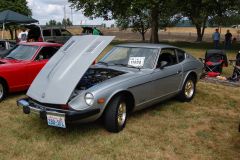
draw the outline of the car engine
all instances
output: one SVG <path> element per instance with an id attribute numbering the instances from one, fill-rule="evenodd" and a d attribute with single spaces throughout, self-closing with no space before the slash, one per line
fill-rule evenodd
<path id="1" fill-rule="evenodd" d="M 81 79 L 76 88 L 78 90 L 85 90 L 95 85 L 108 79 L 110 79 L 114 77 L 118 76 L 125 73 L 125 72 L 118 71 L 110 69 L 98 68 L 89 68 Z"/>

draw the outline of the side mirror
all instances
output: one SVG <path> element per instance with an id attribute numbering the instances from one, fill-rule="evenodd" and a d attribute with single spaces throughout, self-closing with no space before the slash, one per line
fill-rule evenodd
<path id="1" fill-rule="evenodd" d="M 160 65 L 160 69 L 162 69 L 167 66 L 168 62 L 166 61 L 161 61 Z"/>

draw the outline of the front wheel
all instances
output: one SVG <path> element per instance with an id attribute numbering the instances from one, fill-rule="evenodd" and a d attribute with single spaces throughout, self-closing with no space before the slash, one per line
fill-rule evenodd
<path id="1" fill-rule="evenodd" d="M 6 91 L 6 87 L 5 83 L 1 80 L 0 81 L 0 101 L 2 101 L 6 96 L 7 92 Z"/>
<path id="2" fill-rule="evenodd" d="M 190 77 L 188 77 L 184 83 L 184 84 L 181 91 L 180 92 L 178 97 L 179 99 L 180 100 L 184 102 L 188 102 L 192 100 L 195 94 L 196 88 L 196 82 L 195 77 L 194 79 L 191 75 Z"/>
<path id="3" fill-rule="evenodd" d="M 104 118 L 104 120 L 105 128 L 110 132 L 118 133 L 119 132 L 125 127 L 127 119 L 127 106 L 126 102 L 122 96 L 118 96 L 114 98 L 113 98 L 108 105 L 105 111 Z"/>

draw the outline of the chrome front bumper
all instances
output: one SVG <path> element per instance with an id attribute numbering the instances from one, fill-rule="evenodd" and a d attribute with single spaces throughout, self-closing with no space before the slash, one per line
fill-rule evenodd
<path id="1" fill-rule="evenodd" d="M 81 111 L 69 110 L 67 110 L 52 108 L 44 106 L 38 106 L 29 103 L 28 98 L 24 98 L 17 101 L 17 105 L 23 109 L 23 113 L 27 114 L 34 113 L 39 114 L 41 118 L 46 119 L 46 115 L 49 114 L 59 116 L 64 116 L 66 119 L 66 121 L 76 121 L 98 114 L 100 111 L 100 109 L 89 109 Z"/>

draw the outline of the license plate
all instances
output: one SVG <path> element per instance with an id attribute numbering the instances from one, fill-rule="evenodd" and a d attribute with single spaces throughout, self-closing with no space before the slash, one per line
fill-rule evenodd
<path id="1" fill-rule="evenodd" d="M 66 128 L 65 119 L 65 117 L 63 116 L 59 116 L 55 115 L 47 114 L 47 121 L 49 126 L 59 127 L 62 128 Z"/>

